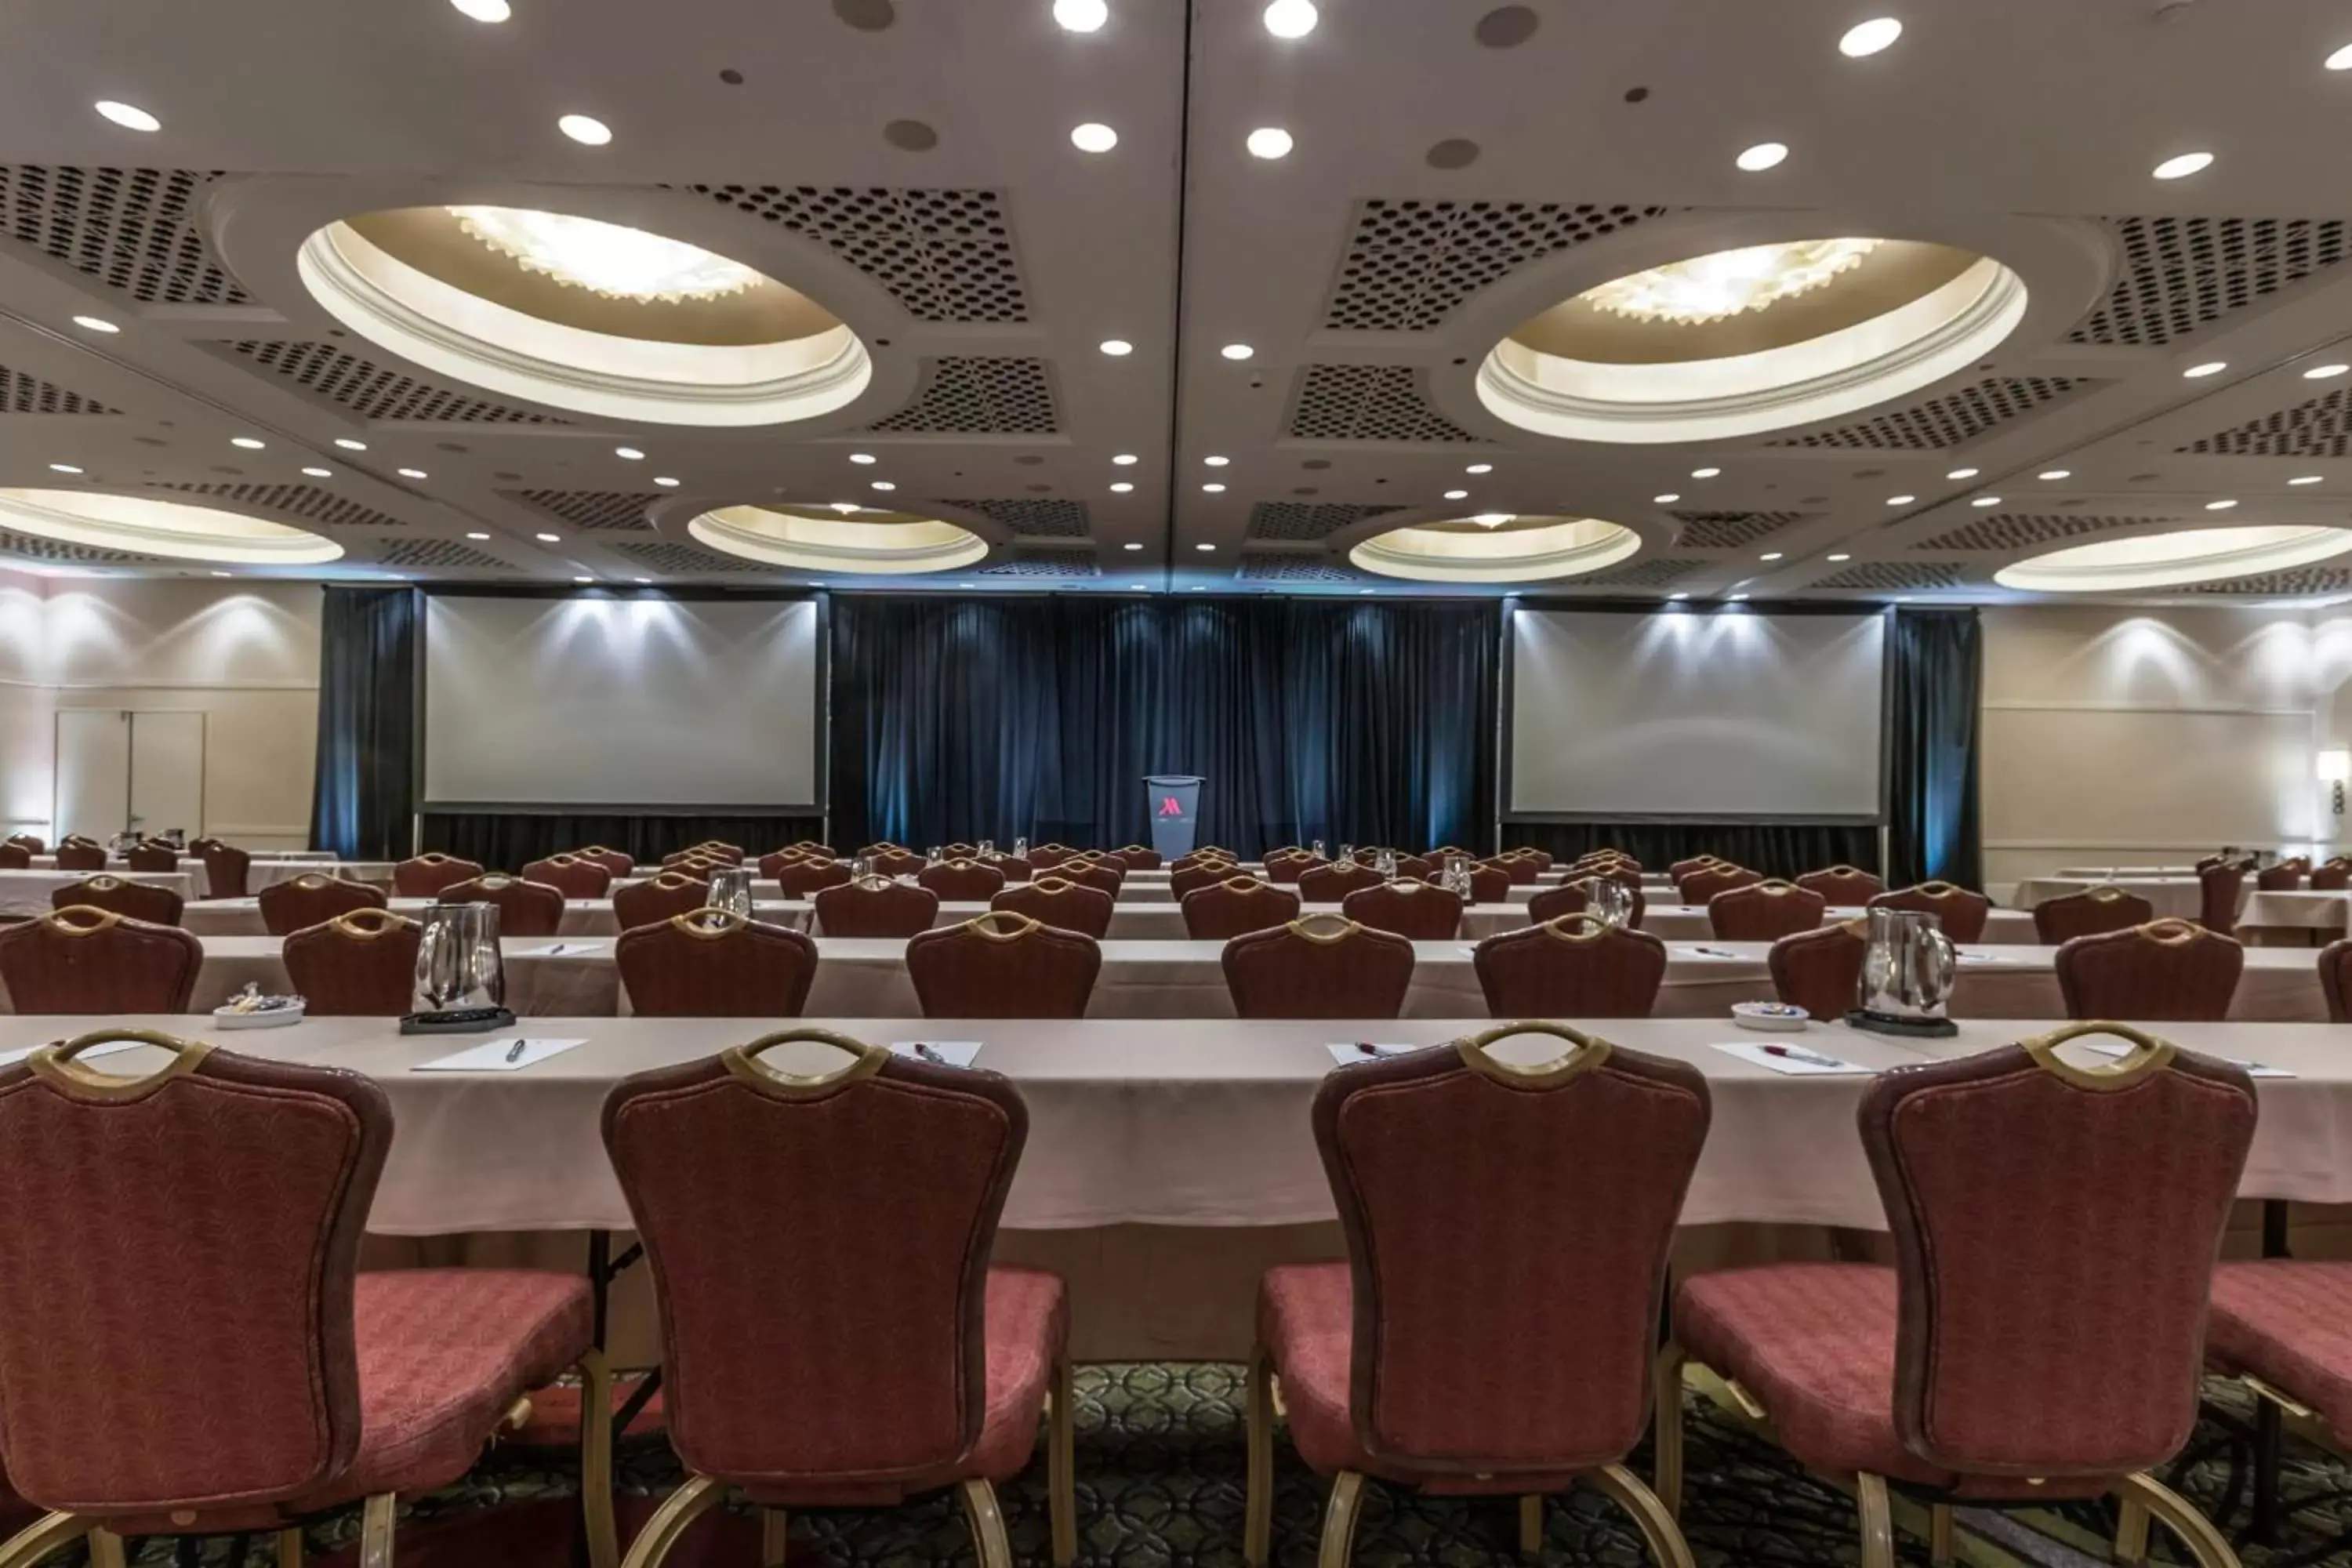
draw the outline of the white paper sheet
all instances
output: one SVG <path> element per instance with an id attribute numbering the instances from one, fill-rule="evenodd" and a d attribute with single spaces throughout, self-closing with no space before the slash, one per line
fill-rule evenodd
<path id="1" fill-rule="evenodd" d="M 2223 1057 L 2218 1058 L 2243 1068 L 2252 1078 L 2289 1079 L 2294 1077 L 2294 1073 L 2242 1058 Z M 2121 1058 L 2136 1048 L 2127 1043 L 2101 1042 L 2085 1044 L 2084 1049 L 2113 1058 Z"/>
<path id="2" fill-rule="evenodd" d="M 1386 1058 L 1410 1054 L 1427 1047 L 1407 1044 L 1357 1042 L 1333 1042 L 1327 1046 L 1336 1063 L 1344 1066 Z"/>
<path id="3" fill-rule="evenodd" d="M 1711 1047 L 1782 1074 L 1793 1076 L 1874 1076 L 1876 1069 L 1804 1047 L 1768 1042 L 1729 1042 L 1714 1044 Z"/>
<path id="4" fill-rule="evenodd" d="M 938 1064 L 971 1068 L 984 1042 L 973 1041 L 891 1042 L 889 1048 L 896 1056 L 932 1061 Z"/>
<path id="5" fill-rule="evenodd" d="M 411 1071 L 485 1072 L 518 1072 L 587 1043 L 584 1038 L 503 1037 L 445 1057 L 416 1065 Z"/>

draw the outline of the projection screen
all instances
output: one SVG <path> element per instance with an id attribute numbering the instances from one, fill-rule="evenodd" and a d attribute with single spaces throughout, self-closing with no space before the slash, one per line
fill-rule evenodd
<path id="1" fill-rule="evenodd" d="M 809 808 L 818 805 L 819 616 L 814 602 L 574 597 L 560 599 L 436 595 L 426 601 L 424 793 L 427 808 L 471 805 Z"/>
<path id="2" fill-rule="evenodd" d="M 1883 621 L 1878 615 L 1779 616 L 1741 612 L 1623 614 L 1523 609 L 1514 615 L 1511 631 L 1510 810 L 1517 813 L 1649 817 L 1876 819 L 1880 818 Z"/>

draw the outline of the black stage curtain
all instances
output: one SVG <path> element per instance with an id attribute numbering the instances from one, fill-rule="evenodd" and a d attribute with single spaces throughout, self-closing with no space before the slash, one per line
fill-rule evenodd
<path id="1" fill-rule="evenodd" d="M 1420 847 L 1448 840 L 1474 846 L 1488 836 L 1495 781 L 1492 735 L 1500 607 L 1496 602 L 1348 603 L 1319 599 L 1118 600 L 1071 597 L 991 600 L 840 596 L 832 603 L 833 789 L 837 843 L 848 847 L 884 837 L 912 846 L 1020 836 L 1106 847 L 1150 839 L 1144 774 L 1203 775 L 1198 838 L 1253 855 L 1280 844 L 1320 838 Z"/>
<path id="2" fill-rule="evenodd" d="M 461 812 L 434 812 L 422 816 L 421 847 L 475 861 L 488 869 L 515 873 L 526 863 L 552 854 L 598 845 L 627 853 L 641 864 L 657 863 L 664 856 L 711 838 L 736 845 L 754 857 L 805 838 L 822 839 L 824 824 L 822 817 L 781 815 L 693 816 Z"/>
<path id="3" fill-rule="evenodd" d="M 1975 889 L 1981 885 L 1982 865 L 1979 783 L 1979 712 L 1982 658 L 1980 625 L 1977 609 L 1895 610 L 1886 647 L 1889 668 L 1889 881 L 1899 886 L 1937 879 Z"/>
<path id="4" fill-rule="evenodd" d="M 1680 823 L 1621 824 L 1514 822 L 1505 825 L 1506 847 L 1532 846 L 1564 862 L 1596 848 L 1615 847 L 1635 858 L 1647 869 L 1664 870 L 1675 861 L 1712 853 L 1771 877 L 1790 878 L 1843 863 L 1875 872 L 1879 858 L 1879 830 L 1874 826 L 1795 824 Z"/>
<path id="5" fill-rule="evenodd" d="M 327 586 L 324 591 L 318 726 L 310 846 L 352 859 L 400 859 L 410 854 L 415 806 L 413 760 L 417 742 L 416 673 L 422 595 L 413 588 Z"/>

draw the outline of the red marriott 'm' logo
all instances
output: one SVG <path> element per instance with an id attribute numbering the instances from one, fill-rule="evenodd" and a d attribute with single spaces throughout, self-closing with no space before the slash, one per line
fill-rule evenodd
<path id="1" fill-rule="evenodd" d="M 1184 814 L 1177 798 L 1172 795 L 1163 796 L 1157 813 L 1158 816 L 1181 818 Z"/>

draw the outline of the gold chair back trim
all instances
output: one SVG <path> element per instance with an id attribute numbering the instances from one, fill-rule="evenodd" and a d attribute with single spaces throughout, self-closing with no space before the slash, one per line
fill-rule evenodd
<path id="1" fill-rule="evenodd" d="M 749 919 L 734 911 L 706 906 L 669 917 L 667 923 L 683 933 L 698 940 L 718 940 L 751 924 Z"/>
<path id="2" fill-rule="evenodd" d="M 132 885 L 127 879 L 107 872 L 100 872 L 86 878 L 77 885 L 79 889 L 103 892 L 110 892 Z"/>
<path id="3" fill-rule="evenodd" d="M 1315 914 L 1289 921 L 1284 929 L 1303 940 L 1318 945 L 1336 945 L 1356 935 L 1362 928 L 1356 921 L 1342 915 L 1318 911 Z"/>
<path id="4" fill-rule="evenodd" d="M 2163 917 L 2135 928 L 2136 935 L 2162 946 L 2179 948 L 2189 946 L 2214 934 L 2196 923 L 2176 917 Z"/>
<path id="5" fill-rule="evenodd" d="M 1610 1042 L 1559 1023 L 1546 1021 L 1515 1021 L 1454 1041 L 1454 1048 L 1465 1066 L 1490 1080 L 1516 1089 L 1548 1090 L 1559 1089 L 1604 1065 L 1614 1048 Z M 1540 1035 L 1568 1042 L 1569 1050 L 1544 1063 L 1519 1065 L 1493 1057 L 1490 1047 L 1504 1040 L 1528 1035 Z"/>
<path id="6" fill-rule="evenodd" d="M 172 1079 L 193 1072 L 215 1047 L 207 1042 L 191 1041 L 156 1031 L 105 1027 L 62 1042 L 53 1042 L 35 1049 L 26 1063 L 35 1077 L 71 1100 L 100 1103 L 117 1103 L 141 1099 Z M 173 1052 L 172 1060 L 152 1073 L 133 1077 L 111 1075 L 76 1060 L 83 1051 L 101 1044 L 125 1041 L 137 1042 Z"/>
<path id="7" fill-rule="evenodd" d="M 1538 928 L 1556 940 L 1580 944 L 1588 944 L 1603 940 L 1612 928 L 1612 924 L 1587 911 L 1572 911 L 1542 922 Z"/>
<path id="8" fill-rule="evenodd" d="M 1016 910 L 991 910 L 963 922 L 961 929 L 986 941 L 1008 944 L 1023 940 L 1034 931 L 1045 928 L 1044 922 Z M 1000 929 L 997 922 L 1003 922 L 1011 929 Z"/>
<path id="9" fill-rule="evenodd" d="M 376 940 L 390 931 L 415 926 L 418 922 L 388 910 L 371 906 L 340 913 L 323 923 L 344 936 L 362 941 Z"/>
<path id="10" fill-rule="evenodd" d="M 704 879 L 692 877 L 673 869 L 666 869 L 653 878 L 647 885 L 667 891 L 676 891 L 698 885 L 707 885 Z"/>
<path id="11" fill-rule="evenodd" d="M 315 891 L 321 890 L 339 882 L 342 879 L 315 872 L 306 872 L 292 879 L 291 886 L 306 891 Z"/>
<path id="12" fill-rule="evenodd" d="M 2093 1020 L 2075 1023 L 2020 1043 L 2037 1065 L 2074 1087 L 2107 1093 L 2131 1086 L 2169 1065 L 2178 1048 L 2170 1042 L 2119 1022 Z M 2069 1041 L 2093 1035 L 2105 1035 L 2130 1042 L 2134 1050 L 2113 1062 L 2086 1068 L 2066 1060 L 2057 1054 L 2057 1048 Z"/>
<path id="13" fill-rule="evenodd" d="M 2104 884 L 2084 890 L 2081 896 L 2097 902 L 2114 902 L 2130 896 L 2125 889 L 2110 885 Z"/>
<path id="14" fill-rule="evenodd" d="M 43 923 L 61 935 L 79 938 L 90 936 L 119 924 L 125 918 L 119 912 L 88 905 L 70 905 L 40 917 Z"/>
<path id="15" fill-rule="evenodd" d="M 1937 879 L 1916 885 L 1908 891 L 1934 899 L 1941 899 L 1962 893 L 1967 890 L 1947 881 Z"/>
<path id="16" fill-rule="evenodd" d="M 1253 893 L 1273 890 L 1271 885 L 1245 873 L 1237 873 L 1212 885 L 1220 888 L 1241 892 Z"/>
<path id="17" fill-rule="evenodd" d="M 1746 892 L 1772 897 L 1778 897 L 1807 891 L 1792 882 L 1780 879 L 1770 879 L 1741 889 L 1730 889 L 1727 892 Z"/>
<path id="18" fill-rule="evenodd" d="M 721 1051 L 719 1060 L 730 1074 L 765 1095 L 788 1100 L 813 1100 L 876 1075 L 891 1056 L 889 1049 L 826 1029 L 803 1027 L 772 1033 L 745 1045 L 730 1047 Z M 839 1068 L 814 1075 L 787 1074 L 760 1061 L 761 1054 L 779 1045 L 804 1041 L 824 1044 L 851 1056 L 852 1061 Z"/>

